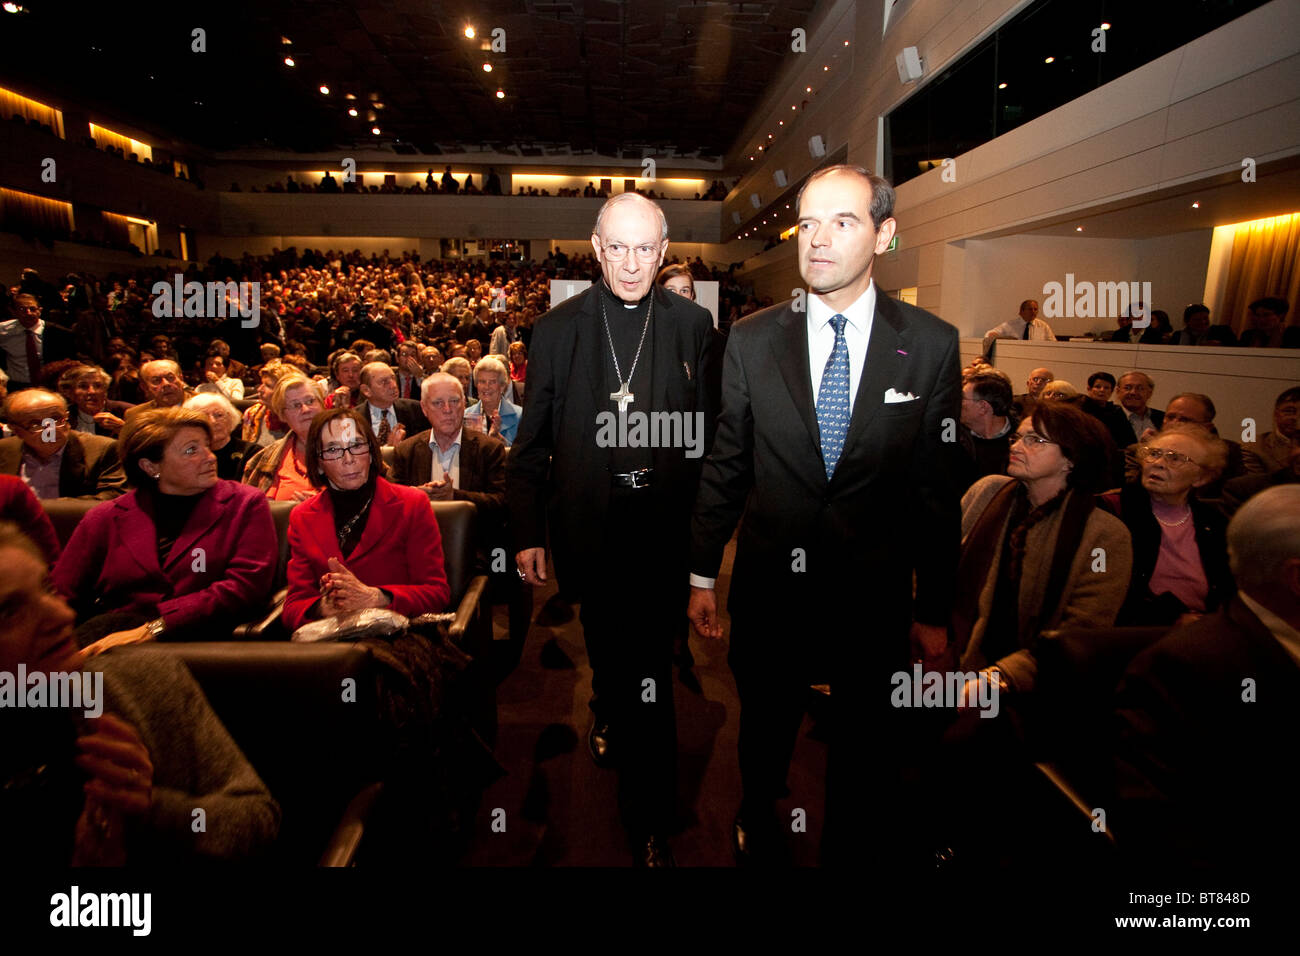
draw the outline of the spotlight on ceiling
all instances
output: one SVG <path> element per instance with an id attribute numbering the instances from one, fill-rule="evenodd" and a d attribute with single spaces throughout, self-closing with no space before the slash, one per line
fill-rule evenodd
<path id="1" fill-rule="evenodd" d="M 372 135 L 380 135 L 381 132 L 380 127 L 376 126 L 371 128 Z"/>
<path id="2" fill-rule="evenodd" d="M 491 64 L 484 62 L 482 66 L 483 71 L 488 73 L 492 72 L 493 68 Z"/>
<path id="3" fill-rule="evenodd" d="M 319 88 L 320 93 L 324 95 L 329 95 L 330 91 L 329 87 L 325 85 L 321 85 Z"/>
<path id="4" fill-rule="evenodd" d="M 467 25 L 464 30 L 465 37 L 471 39 L 475 38 L 476 34 L 475 28 L 471 25 Z"/>
<path id="5" fill-rule="evenodd" d="M 504 99 L 506 95 L 504 89 L 498 89 L 495 94 L 498 99 Z"/>
<path id="6" fill-rule="evenodd" d="M 290 57 L 285 57 L 283 61 L 286 66 L 291 67 L 295 67 L 295 61 Z"/>

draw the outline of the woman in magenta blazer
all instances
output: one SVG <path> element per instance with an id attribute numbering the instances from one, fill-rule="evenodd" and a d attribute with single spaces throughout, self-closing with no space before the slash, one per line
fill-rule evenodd
<path id="1" fill-rule="evenodd" d="M 289 536 L 288 595 L 283 614 L 284 625 L 291 631 L 310 621 L 371 607 L 386 607 L 409 617 L 445 610 L 450 599 L 439 530 L 425 492 L 389 483 L 380 475 L 383 468 L 380 447 L 367 422 L 355 409 L 334 408 L 316 415 L 308 435 L 306 464 L 309 480 L 324 491 L 296 507 L 290 515 Z"/>
<path id="2" fill-rule="evenodd" d="M 231 627 L 266 601 L 277 560 L 277 538 L 265 495 L 256 488 L 218 479 L 208 419 L 199 412 L 168 407 L 141 413 L 124 427 L 119 443 L 124 468 L 135 491 L 95 507 L 79 523 L 52 572 L 53 585 L 78 611 L 80 641 L 96 643 L 96 651 L 118 644 L 154 639 L 229 639 Z"/>

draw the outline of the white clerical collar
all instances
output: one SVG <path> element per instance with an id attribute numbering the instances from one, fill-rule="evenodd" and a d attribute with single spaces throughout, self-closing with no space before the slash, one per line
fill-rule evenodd
<path id="1" fill-rule="evenodd" d="M 847 308 L 841 311 L 836 311 L 824 302 L 822 298 L 815 293 L 809 293 L 808 321 L 810 330 L 815 331 L 828 324 L 834 315 L 841 314 L 845 316 L 847 323 L 860 333 L 864 333 L 870 329 L 875 310 L 876 292 L 872 279 L 864 293 Z"/>

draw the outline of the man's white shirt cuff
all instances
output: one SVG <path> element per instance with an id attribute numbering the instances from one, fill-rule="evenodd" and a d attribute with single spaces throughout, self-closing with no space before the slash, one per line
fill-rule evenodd
<path id="1" fill-rule="evenodd" d="M 690 586 L 705 589 L 714 589 L 716 580 L 715 578 L 702 577 L 692 573 L 690 575 Z"/>

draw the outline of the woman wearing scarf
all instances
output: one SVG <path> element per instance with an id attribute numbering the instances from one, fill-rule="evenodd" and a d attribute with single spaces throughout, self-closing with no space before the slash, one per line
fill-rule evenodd
<path id="1" fill-rule="evenodd" d="M 987 668 L 1010 690 L 1020 694 L 1033 688 L 1037 671 L 1034 649 L 1041 632 L 1066 627 L 1107 627 L 1113 625 L 1127 594 L 1133 559 L 1129 532 L 1119 520 L 1095 507 L 1093 494 L 1103 486 L 1108 470 L 1108 437 L 1100 423 L 1082 411 L 1062 403 L 1042 403 L 1019 426 L 1005 475 L 989 475 L 976 482 L 962 498 L 963 540 L 953 624 L 955 646 L 961 650 L 961 671 Z"/>

